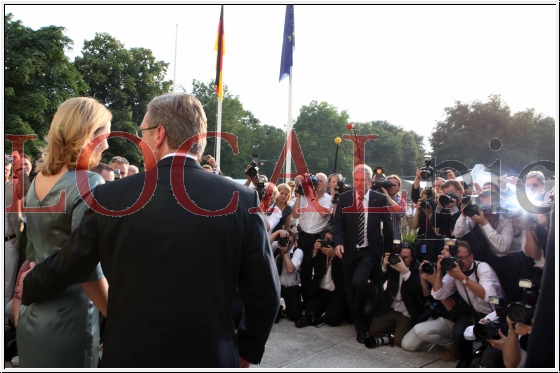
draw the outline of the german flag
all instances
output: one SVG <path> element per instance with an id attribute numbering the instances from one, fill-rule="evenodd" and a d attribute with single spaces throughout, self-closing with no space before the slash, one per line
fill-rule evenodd
<path id="1" fill-rule="evenodd" d="M 223 10 L 223 4 L 221 7 L 221 12 L 215 45 L 214 49 L 217 51 L 216 72 L 216 94 L 218 95 L 218 99 L 222 101 L 223 93 L 223 75 L 222 71 L 223 67 L 223 56 L 225 53 L 225 37 L 224 33 Z"/>

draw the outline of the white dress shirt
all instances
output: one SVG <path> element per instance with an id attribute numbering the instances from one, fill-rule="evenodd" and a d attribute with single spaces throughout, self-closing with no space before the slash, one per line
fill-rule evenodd
<path id="1" fill-rule="evenodd" d="M 293 255 L 291 259 L 292 263 L 296 269 L 293 273 L 289 274 L 287 272 L 283 261 L 282 264 L 282 272 L 280 276 L 280 283 L 282 286 L 289 287 L 295 286 L 300 284 L 299 268 L 303 260 L 303 251 L 293 245 L 291 249 L 287 253 L 282 255 L 290 255 L 293 251 Z M 276 241 L 271 244 L 273 253 L 278 246 Z M 282 262 L 284 259 L 282 256 Z"/>
<path id="2" fill-rule="evenodd" d="M 488 302 L 488 296 L 503 296 L 503 292 L 500 283 L 496 274 L 492 268 L 487 263 L 483 262 L 473 261 L 470 270 L 474 267 L 475 263 L 478 263 L 477 271 L 479 280 L 476 279 L 476 270 L 471 274 L 468 281 L 472 281 L 482 286 L 485 291 L 485 295 L 484 300 L 478 297 L 459 280 L 454 278 L 447 274 L 442 278 L 442 288 L 436 292 L 432 289 L 431 294 L 435 300 L 441 300 L 449 297 L 457 290 L 465 302 L 469 303 L 469 299 L 475 311 L 486 314 L 490 314 L 493 310 Z M 468 298 L 465 290 L 465 288 L 468 293 Z"/>
<path id="3" fill-rule="evenodd" d="M 304 232 L 310 234 L 316 234 L 322 232 L 324 228 L 328 225 L 331 214 L 327 214 L 323 217 L 321 213 L 315 212 L 302 212 L 299 217 L 299 225 Z M 332 209 L 333 205 L 331 199 L 331 197 L 328 193 L 324 193 L 322 197 L 318 201 L 320 205 L 328 209 Z M 307 207 L 307 200 L 304 195 L 300 199 L 300 208 Z"/>
<path id="4" fill-rule="evenodd" d="M 497 227 L 494 229 L 490 223 L 487 224 L 481 228 L 490 245 L 490 248 L 494 255 L 498 257 L 506 256 L 512 253 L 521 251 L 521 245 L 513 243 L 514 239 L 514 230 L 511 220 L 500 217 Z M 456 223 L 454 229 L 454 234 L 456 238 L 460 238 L 468 234 L 477 223 L 473 222 L 470 218 L 461 214 Z"/>

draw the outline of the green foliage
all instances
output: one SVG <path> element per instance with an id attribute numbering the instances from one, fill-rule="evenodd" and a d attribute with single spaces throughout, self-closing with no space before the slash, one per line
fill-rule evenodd
<path id="1" fill-rule="evenodd" d="M 142 48 L 125 49 L 122 43 L 107 33 L 96 33 L 95 38 L 84 42 L 82 56 L 76 58 L 74 64 L 90 88 L 87 94 L 103 103 L 111 110 L 113 117 L 111 130 L 132 133 L 139 127 L 145 114 L 148 103 L 155 97 L 169 92 L 172 82 L 163 80 L 169 64 L 163 61 L 157 61 L 150 50 Z M 106 162 L 116 155 L 126 157 L 132 164 L 140 164 L 142 157 L 138 148 L 131 142 L 123 138 L 111 138 L 109 150 L 104 154 L 103 160 Z"/>
<path id="2" fill-rule="evenodd" d="M 553 118 L 535 114 L 534 109 L 528 109 L 511 115 L 510 109 L 501 99 L 500 95 L 490 95 L 487 102 L 475 101 L 469 104 L 456 101 L 455 106 L 444 108 L 447 116 L 443 121 L 439 122 L 430 139 L 438 163 L 445 160 L 457 160 L 462 162 L 470 168 L 479 163 L 489 166 L 499 158 L 503 167 L 520 171 L 528 164 L 538 160 L 553 160 L 555 147 L 554 140 L 554 129 L 555 123 Z M 489 146 L 490 141 L 495 138 L 501 139 L 502 147 L 499 151 L 492 150 Z"/>
<path id="3" fill-rule="evenodd" d="M 52 118 L 58 106 L 68 98 L 85 94 L 87 86 L 78 72 L 65 55 L 65 50 L 72 47 L 73 41 L 64 35 L 65 28 L 53 26 L 44 27 L 36 31 L 24 26 L 20 21 L 12 21 L 13 15 L 8 13 L 5 17 L 4 49 L 5 62 L 4 75 L 4 111 L 5 133 L 12 134 L 36 134 L 39 139 L 26 142 L 24 151 L 29 154 L 36 154 L 39 147 L 44 146 L 44 139 L 48 133 Z M 10 143 L 5 141 L 6 150 L 12 149 Z"/>

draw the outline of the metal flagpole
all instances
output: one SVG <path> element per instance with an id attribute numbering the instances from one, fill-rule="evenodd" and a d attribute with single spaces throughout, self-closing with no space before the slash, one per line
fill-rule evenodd
<path id="1" fill-rule="evenodd" d="M 288 140 L 292 129 L 292 117 L 291 113 L 292 107 L 292 67 L 290 67 L 289 81 L 288 104 L 288 111 L 287 134 L 287 138 Z M 291 142 L 288 142 L 287 145 L 286 164 L 285 168 L 287 176 L 285 181 L 287 182 L 291 180 Z"/>
<path id="2" fill-rule="evenodd" d="M 221 138 L 219 137 L 215 137 L 216 145 L 216 151 L 215 158 L 216 164 L 220 169 L 221 151 Z M 218 109 L 217 128 L 217 132 L 221 134 L 222 114 L 222 100 L 218 99 Z"/>
<path id="3" fill-rule="evenodd" d="M 173 85 L 173 90 L 174 94 L 176 90 L 176 80 L 177 62 L 176 64 L 177 58 L 177 42 L 178 28 L 178 24 L 176 24 L 176 34 L 175 49 L 174 66 Z"/>

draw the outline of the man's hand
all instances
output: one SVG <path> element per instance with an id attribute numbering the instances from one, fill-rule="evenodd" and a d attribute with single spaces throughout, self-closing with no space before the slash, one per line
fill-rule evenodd
<path id="1" fill-rule="evenodd" d="M 480 226 L 484 226 L 488 224 L 488 221 L 484 215 L 482 211 L 479 206 L 478 211 L 478 215 L 473 215 L 473 216 L 469 218 L 474 222 L 480 225 Z"/>
<path id="2" fill-rule="evenodd" d="M 327 256 L 332 258 L 336 256 L 336 254 L 335 250 L 332 246 L 328 245 L 329 246 L 323 247 L 322 246 L 321 251 Z"/>
<path id="3" fill-rule="evenodd" d="M 434 268 L 434 272 L 432 274 L 428 274 L 422 271 L 421 273 L 421 277 L 433 285 L 434 284 L 437 277 L 438 275 L 439 277 L 439 267 L 435 267 L 437 268 Z M 428 261 L 426 260 L 424 260 L 421 265 L 421 269 L 424 263 L 428 263 Z"/>
<path id="4" fill-rule="evenodd" d="M 421 174 L 422 170 L 421 169 L 417 169 L 415 175 L 415 179 L 420 180 L 421 178 Z"/>
<path id="5" fill-rule="evenodd" d="M 384 254 L 382 265 L 382 268 L 384 272 L 386 272 L 389 265 L 390 265 L 388 261 L 388 257 L 389 257 L 391 253 L 387 252 Z"/>
<path id="6" fill-rule="evenodd" d="M 503 351 L 504 345 L 507 337 L 503 334 L 501 330 L 499 328 L 498 333 L 500 337 L 501 338 L 497 340 L 491 339 L 487 339 L 491 346 L 501 351 Z"/>
<path id="7" fill-rule="evenodd" d="M 450 169 L 446 171 L 445 174 L 448 180 L 449 179 L 456 179 L 456 177 L 452 170 Z"/>
<path id="8" fill-rule="evenodd" d="M 478 194 L 482 193 L 483 190 L 481 186 L 475 181 L 474 180 L 472 184 L 473 186 L 473 194 Z"/>
<path id="9" fill-rule="evenodd" d="M 457 263 L 455 263 L 455 265 L 452 269 L 447 271 L 447 274 L 456 279 L 461 281 L 467 277 L 461 270 L 459 264 Z"/>
<path id="10" fill-rule="evenodd" d="M 35 267 L 36 263 L 34 262 L 30 262 L 29 265 L 30 265 L 30 269 L 24 272 L 22 272 L 18 283 L 16 285 L 16 292 L 22 295 L 23 287 L 23 283 L 24 279 L 29 272 Z"/>
<path id="11" fill-rule="evenodd" d="M 240 356 L 239 357 L 239 368 L 249 368 L 251 364 L 251 363 L 247 361 Z"/>
<path id="12" fill-rule="evenodd" d="M 406 274 L 409 270 L 408 268 L 402 259 L 402 258 L 399 257 L 399 261 L 397 264 L 393 265 L 390 264 L 392 268 L 396 270 L 402 274 Z"/>
<path id="13" fill-rule="evenodd" d="M 214 158 L 210 155 L 208 155 L 208 157 L 207 161 L 212 167 L 216 167 L 216 162 Z"/>
<path id="14" fill-rule="evenodd" d="M 320 239 L 317 239 L 314 244 L 313 251 L 312 250 L 312 255 L 313 259 L 318 253 L 320 249 L 321 251 L 322 246 L 321 241 Z"/>
<path id="15" fill-rule="evenodd" d="M 343 245 L 339 245 L 335 247 L 336 254 L 341 260 L 344 253 L 344 247 Z"/>

